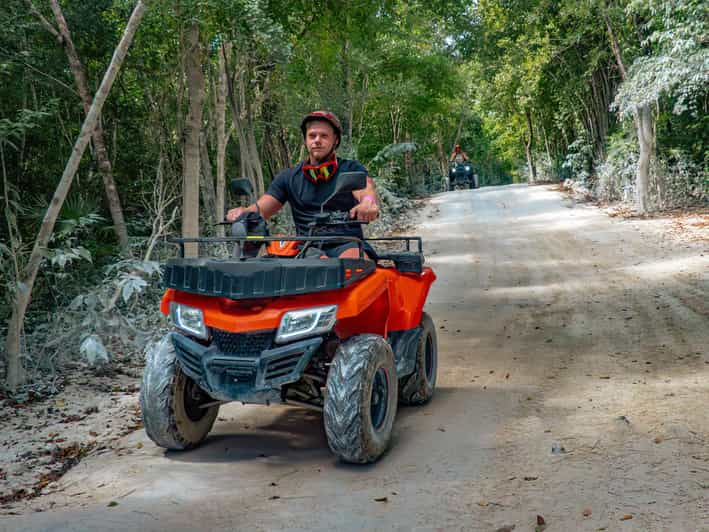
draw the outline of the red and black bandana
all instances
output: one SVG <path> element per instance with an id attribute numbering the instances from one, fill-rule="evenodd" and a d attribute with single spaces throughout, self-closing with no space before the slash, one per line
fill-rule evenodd
<path id="1" fill-rule="evenodd" d="M 338 168 L 338 163 L 334 152 L 331 159 L 316 165 L 312 165 L 305 163 L 303 164 L 302 169 L 304 175 L 307 179 L 316 184 L 320 182 L 327 182 L 334 176 Z"/>

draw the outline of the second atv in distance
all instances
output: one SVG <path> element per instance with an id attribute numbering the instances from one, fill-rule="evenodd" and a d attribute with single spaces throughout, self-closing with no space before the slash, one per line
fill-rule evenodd
<path id="1" fill-rule="evenodd" d="M 168 261 L 164 271 L 165 292 L 160 310 L 170 316 L 175 327 L 148 356 L 139 400 L 147 434 L 156 444 L 171 450 L 185 450 L 199 445 L 210 432 L 221 404 L 232 401 L 263 404 L 280 403 L 321 411 L 330 450 L 345 462 L 371 463 L 387 451 L 398 404 L 423 404 L 434 394 L 438 362 L 436 332 L 432 318 L 422 311 L 429 289 L 436 276 L 425 264 L 420 237 L 395 237 L 363 240 L 353 237 L 331 236 L 342 224 L 359 223 L 348 220 L 346 213 L 326 213 L 322 208 L 308 236 L 269 237 L 265 221 L 253 213 L 234 222 L 232 237 L 175 240 L 183 249 L 182 257 Z M 233 246 L 233 258 L 224 259 L 206 257 L 184 258 L 185 245 L 225 243 Z M 326 258 L 317 248 L 327 242 L 357 242 L 360 252 L 358 258 Z M 362 172 L 339 174 L 332 197 L 339 192 L 363 189 L 366 176 Z M 397 242 L 403 249 L 376 253 L 375 261 L 364 256 L 364 241 L 374 244 Z M 233 185 L 240 193 L 251 194 L 249 181 L 236 179 Z"/>
<path id="2" fill-rule="evenodd" d="M 467 188 L 471 189 L 478 188 L 478 177 L 469 161 L 459 163 L 451 162 L 449 168 L 449 177 L 448 190 L 455 190 L 459 188 Z"/>

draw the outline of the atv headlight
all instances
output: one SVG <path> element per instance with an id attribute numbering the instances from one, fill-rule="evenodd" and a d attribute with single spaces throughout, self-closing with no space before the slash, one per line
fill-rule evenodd
<path id="1" fill-rule="evenodd" d="M 305 337 L 330 331 L 333 327 L 336 321 L 337 305 L 330 305 L 286 312 L 282 318 L 275 339 L 276 343 L 282 343 Z"/>
<path id="2" fill-rule="evenodd" d="M 204 322 L 202 310 L 175 302 L 170 303 L 170 316 L 175 326 L 188 333 L 203 339 L 207 339 L 208 335 L 206 327 Z"/>
<path id="3" fill-rule="evenodd" d="M 471 169 L 470 166 L 465 166 L 465 170 L 468 171 L 472 170 Z"/>
<path id="4" fill-rule="evenodd" d="M 456 169 L 454 167 L 451 171 L 451 173 L 456 173 Z"/>

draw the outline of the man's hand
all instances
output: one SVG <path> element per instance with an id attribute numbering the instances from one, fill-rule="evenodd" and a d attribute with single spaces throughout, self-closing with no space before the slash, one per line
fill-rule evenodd
<path id="1" fill-rule="evenodd" d="M 264 220 L 267 220 L 282 208 L 283 204 L 279 202 L 276 198 L 268 194 L 265 194 L 259 198 L 257 202 L 252 204 L 247 207 L 240 207 L 229 210 L 225 216 L 225 220 L 232 223 L 238 219 L 241 216 L 249 212 L 252 212 L 260 214 Z"/>
<path id="2" fill-rule="evenodd" d="M 379 214 L 379 208 L 373 196 L 368 195 L 361 199 L 359 204 L 354 207 L 350 210 L 350 214 L 351 218 L 361 221 L 370 222 L 375 220 Z"/>
<path id="3" fill-rule="evenodd" d="M 230 209 L 227 213 L 225 218 L 227 222 L 233 222 L 235 221 L 249 210 L 247 207 L 237 207 L 239 208 Z"/>

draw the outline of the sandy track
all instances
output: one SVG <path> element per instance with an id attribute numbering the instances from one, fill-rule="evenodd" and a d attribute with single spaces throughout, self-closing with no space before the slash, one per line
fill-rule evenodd
<path id="1" fill-rule="evenodd" d="M 551 530 L 709 530 L 709 251 L 707 243 L 682 244 L 662 237 L 649 222 L 612 220 L 594 208 L 576 205 L 548 187 L 511 186 L 452 192 L 434 197 L 422 215 L 421 231 L 431 264 L 439 275 L 426 307 L 438 326 L 440 352 L 439 387 L 433 402 L 423 407 L 402 409 L 396 424 L 393 449 L 377 464 L 365 467 L 342 466 L 330 456 L 318 415 L 298 409 L 223 406 L 215 431 L 204 447 L 186 454 L 162 453 L 140 431 L 124 439 L 122 456 L 112 453 L 88 458 L 63 478 L 57 492 L 31 502 L 25 515 L 0 519 L 2 530 L 315 530 L 492 530 L 516 524 L 515 530 L 533 530 L 541 514 Z"/>

